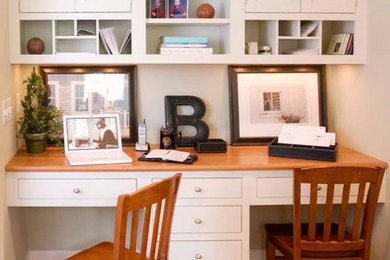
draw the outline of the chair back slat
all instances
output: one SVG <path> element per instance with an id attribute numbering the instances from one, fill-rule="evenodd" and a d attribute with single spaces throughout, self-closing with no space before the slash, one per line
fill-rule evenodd
<path id="1" fill-rule="evenodd" d="M 317 197 L 318 191 L 318 184 L 311 184 L 310 200 L 309 219 L 309 231 L 308 235 L 309 241 L 315 241 L 316 237 L 317 214 L 317 205 L 318 195 Z"/>
<path id="2" fill-rule="evenodd" d="M 364 195 L 366 187 L 366 183 L 360 183 L 359 186 L 358 194 L 356 203 L 355 212 L 352 229 L 351 236 L 352 240 L 357 240 L 358 238 L 359 226 L 360 226 L 363 209 L 364 197 Z"/>
<path id="3" fill-rule="evenodd" d="M 182 174 L 176 174 L 174 177 L 165 179 L 160 182 L 150 185 L 131 194 L 119 195 L 116 216 L 114 243 L 114 260 L 167 260 L 168 258 L 170 236 L 174 210 L 178 190 Z M 131 212 L 132 214 L 130 240 L 130 245 L 128 250 L 126 247 L 126 240 L 127 218 Z M 156 207 L 153 226 L 152 238 L 149 242 L 150 224 L 152 217 L 152 207 Z M 161 218 L 162 205 L 165 201 L 162 221 Z M 157 257 L 156 254 L 157 241 L 159 241 L 159 247 Z M 143 235 L 140 241 L 140 248 L 138 248 L 139 235 Z M 149 257 L 147 254 L 149 243 L 151 245 Z M 143 214 L 139 213 L 142 209 Z"/>
<path id="4" fill-rule="evenodd" d="M 340 212 L 338 226 L 339 224 L 338 233 L 338 240 L 339 242 L 343 241 L 345 237 L 346 225 L 347 218 L 348 214 L 348 209 L 350 193 L 351 184 L 344 184 L 342 198 L 342 202 Z"/>
<path id="5" fill-rule="evenodd" d="M 324 227 L 323 236 L 323 240 L 324 242 L 328 242 L 330 241 L 331 229 L 333 213 L 333 207 L 334 193 L 334 189 L 335 185 L 333 184 L 329 184 L 327 188 L 326 202 L 325 211 Z"/>
<path id="6" fill-rule="evenodd" d="M 319 167 L 321 168 L 299 169 L 294 170 L 294 208 L 293 212 L 294 224 L 293 240 L 294 246 L 294 260 L 301 260 L 302 250 L 306 251 L 321 252 L 346 252 L 357 253 L 364 260 L 368 258 L 375 212 L 385 169 L 380 168 L 360 167 Z M 302 214 L 301 195 L 301 184 L 308 184 L 311 186 L 310 191 L 310 199 L 308 223 L 308 228 L 305 232 L 301 227 Z M 323 222 L 317 224 L 318 210 L 318 186 L 327 186 L 325 211 L 323 218 Z M 332 220 L 336 219 L 334 216 L 334 202 L 336 185 L 341 185 L 343 188 L 340 209 L 338 219 L 338 229 L 333 228 Z M 358 184 L 359 186 L 356 203 L 349 203 L 352 184 Z M 355 208 L 354 212 L 354 216 L 348 218 L 349 208 L 350 204 L 354 204 Z M 347 226 L 347 219 L 353 219 L 352 230 L 348 233 Z M 367 185 L 369 185 L 369 190 L 367 196 L 366 204 L 364 204 L 365 192 Z"/>

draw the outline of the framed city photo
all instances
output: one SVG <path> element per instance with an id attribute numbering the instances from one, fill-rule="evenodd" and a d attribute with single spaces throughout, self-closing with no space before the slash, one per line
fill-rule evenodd
<path id="1" fill-rule="evenodd" d="M 40 69 L 47 87 L 47 104 L 58 108 L 62 111 L 63 115 L 113 114 L 119 114 L 121 131 L 122 143 L 125 145 L 130 145 L 135 143 L 137 139 L 137 108 L 136 93 L 135 66 L 120 66 L 98 67 L 41 67 Z"/>
<path id="2" fill-rule="evenodd" d="M 169 9 L 168 7 L 169 14 L 169 18 L 188 18 L 188 0 L 169 0 Z"/>
<path id="3" fill-rule="evenodd" d="M 153 18 L 166 18 L 166 0 L 150 0 L 150 17 Z"/>
<path id="4" fill-rule="evenodd" d="M 231 128 L 231 141 L 232 145 L 266 145 L 278 136 L 283 125 L 287 124 L 321 126 L 327 126 L 326 107 L 326 95 L 324 77 L 325 66 L 229 66 L 230 102 Z"/>

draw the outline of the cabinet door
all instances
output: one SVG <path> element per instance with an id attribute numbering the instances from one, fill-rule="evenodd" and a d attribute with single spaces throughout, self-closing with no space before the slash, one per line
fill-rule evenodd
<path id="1" fill-rule="evenodd" d="M 245 11 L 249 13 L 260 12 L 300 12 L 300 0 L 246 0 L 245 5 Z"/>
<path id="2" fill-rule="evenodd" d="M 356 8 L 357 0 L 301 0 L 301 6 L 302 12 L 315 13 L 354 13 L 356 12 Z"/>
<path id="3" fill-rule="evenodd" d="M 76 12 L 131 12 L 131 0 L 76 0 Z"/>
<path id="4" fill-rule="evenodd" d="M 24 0 L 20 0 L 20 12 L 23 13 L 31 13 L 35 12 L 39 13 L 52 12 L 74 12 L 75 10 L 75 5 L 73 0 Z"/>

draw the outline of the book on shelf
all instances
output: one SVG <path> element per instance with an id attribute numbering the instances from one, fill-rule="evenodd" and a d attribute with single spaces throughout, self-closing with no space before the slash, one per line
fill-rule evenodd
<path id="1" fill-rule="evenodd" d="M 348 33 L 346 34 L 333 34 L 330 41 L 327 52 L 327 54 L 332 55 L 351 55 L 353 54 L 354 42 L 354 34 L 352 33 Z"/>
<path id="2" fill-rule="evenodd" d="M 123 40 L 120 48 L 118 50 L 118 44 L 116 40 L 115 33 L 115 28 L 111 27 L 111 28 L 100 29 L 100 35 L 103 45 L 105 49 L 108 54 L 121 54 L 128 44 L 130 43 L 131 39 L 131 31 L 130 27 L 127 31 Z"/>
<path id="3" fill-rule="evenodd" d="M 165 36 L 161 37 L 161 42 L 164 44 L 208 44 L 208 38 L 206 37 L 188 36 Z"/>
<path id="4" fill-rule="evenodd" d="M 77 32 L 77 36 L 91 36 L 95 35 L 95 31 L 93 30 L 81 27 L 79 28 L 78 28 Z"/>
<path id="5" fill-rule="evenodd" d="M 213 54 L 213 49 L 211 48 L 159 48 L 160 54 L 166 55 L 164 54 L 202 54 L 209 55 Z"/>
<path id="6" fill-rule="evenodd" d="M 319 21 L 307 21 L 309 22 L 302 23 L 301 28 L 301 37 L 307 37 L 311 35 L 318 27 L 319 25 Z"/>
<path id="7" fill-rule="evenodd" d="M 208 48 L 208 44 L 170 44 L 162 43 L 160 46 L 160 48 Z"/>
<path id="8" fill-rule="evenodd" d="M 282 54 L 293 55 L 319 55 L 320 53 L 319 49 L 317 48 L 311 48 L 309 49 L 296 49 L 284 50 Z"/>

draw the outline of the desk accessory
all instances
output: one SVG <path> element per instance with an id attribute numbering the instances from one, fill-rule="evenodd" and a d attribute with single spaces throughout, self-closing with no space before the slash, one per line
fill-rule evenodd
<path id="1" fill-rule="evenodd" d="M 195 140 L 205 140 L 209 138 L 209 133 L 210 131 L 208 126 L 202 119 L 206 113 L 206 106 L 202 99 L 194 96 L 165 96 L 165 108 L 166 126 L 173 129 L 177 134 L 178 130 L 178 126 L 192 126 L 196 128 L 197 132 L 195 136 L 190 137 L 184 136 L 178 146 L 185 147 L 193 147 Z M 191 115 L 178 115 L 178 106 L 191 106 L 195 112 Z"/>
<path id="2" fill-rule="evenodd" d="M 176 133 L 173 129 L 163 128 L 163 126 L 160 130 L 160 149 L 167 150 L 172 150 L 176 149 L 177 146 L 179 146 L 182 140 L 182 133 L 180 132 Z"/>
<path id="3" fill-rule="evenodd" d="M 142 123 L 139 124 L 138 133 L 138 141 L 135 146 L 135 150 L 138 151 L 148 151 L 150 150 L 150 146 L 148 142 L 147 141 L 147 129 L 146 120 L 144 119 Z"/>
<path id="4" fill-rule="evenodd" d="M 221 139 L 208 139 L 206 140 L 195 140 L 194 146 L 195 150 L 199 153 L 226 153 L 227 151 L 227 142 Z"/>
<path id="5" fill-rule="evenodd" d="M 172 150 L 163 150 L 159 149 L 161 150 L 153 150 L 148 153 L 143 154 L 142 156 L 138 158 L 139 161 L 154 162 L 173 163 L 188 164 L 192 164 L 198 160 L 198 156 L 196 155 L 191 155 L 191 154 L 187 152 L 183 152 Z"/>
<path id="6" fill-rule="evenodd" d="M 277 138 L 269 144 L 268 152 L 269 156 L 285 157 L 294 158 L 317 160 L 323 161 L 336 162 L 337 158 L 338 150 L 338 144 L 328 147 L 307 146 L 299 145 L 279 144 Z"/>

